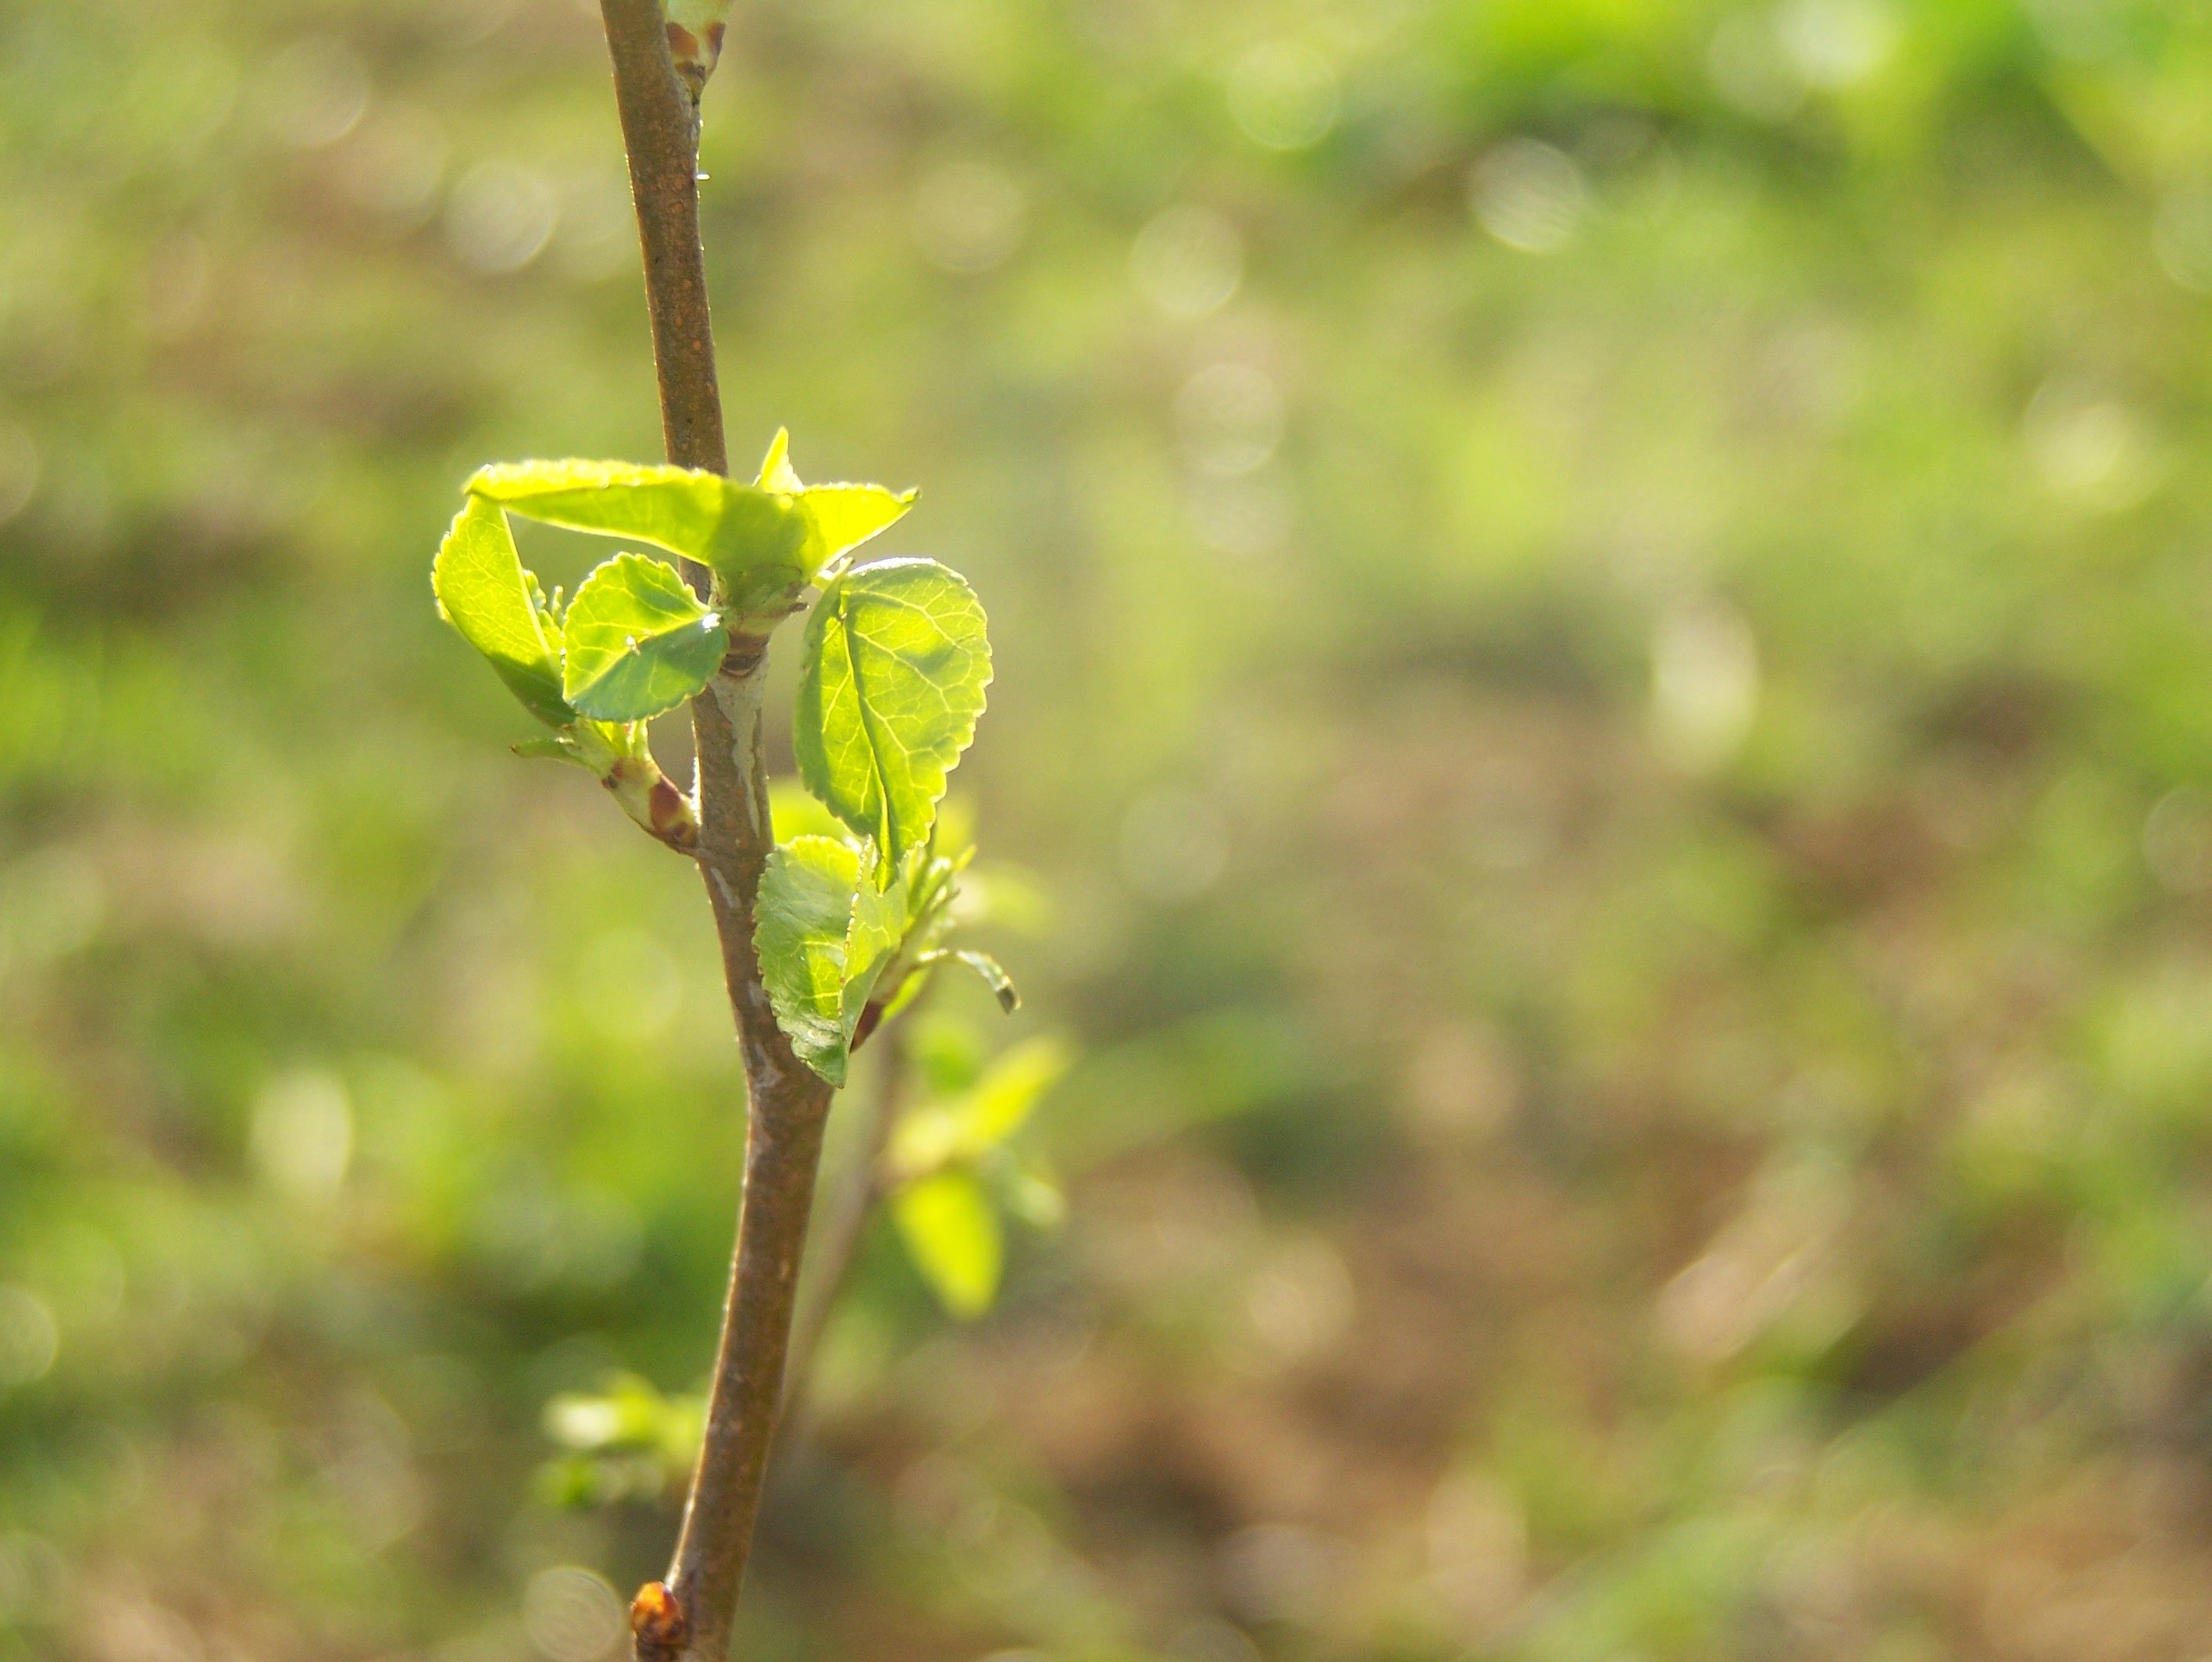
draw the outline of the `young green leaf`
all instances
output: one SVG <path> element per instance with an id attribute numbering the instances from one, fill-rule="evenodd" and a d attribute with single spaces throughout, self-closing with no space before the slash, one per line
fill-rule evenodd
<path id="1" fill-rule="evenodd" d="M 515 755 L 525 759 L 544 759 L 566 761 L 589 767 L 589 761 L 569 740 L 559 735 L 537 735 L 517 743 L 510 748 Z"/>
<path id="2" fill-rule="evenodd" d="M 991 991 L 1003 1011 L 1010 1015 L 1020 1007 L 1020 996 L 1011 978 L 996 959 L 986 953 L 969 949 L 955 949 L 951 955 L 975 972 Z"/>
<path id="3" fill-rule="evenodd" d="M 706 564 L 714 572 L 732 609 L 746 612 L 785 605 L 813 576 L 811 521 L 790 497 L 752 485 L 738 484 L 710 472 L 668 466 L 570 459 L 501 464 L 483 468 L 469 482 L 471 493 L 523 516 L 566 528 L 641 541 Z"/>
<path id="4" fill-rule="evenodd" d="M 861 853 L 842 839 L 802 835 L 779 846 L 769 858 L 759 889 L 756 942 L 764 982 L 778 1022 L 798 1055 L 833 1086 L 844 1084 L 852 1039 L 872 991 L 904 931 L 906 900 L 902 884 L 883 890 L 860 882 Z"/>
<path id="5" fill-rule="evenodd" d="M 556 728 L 568 725 L 576 716 L 562 697 L 561 668 L 532 597 L 532 581 L 521 566 L 513 537 L 499 509 L 473 496 L 451 525 L 433 564 L 433 587 L 442 614 L 486 659 L 512 692 L 538 719 Z"/>
<path id="6" fill-rule="evenodd" d="M 998 1219 L 982 1185 L 973 1174 L 960 1171 L 944 1171 L 905 1186 L 891 1198 L 894 1222 L 916 1266 L 949 1313 L 965 1319 L 988 1311 L 996 1295 L 1002 1268 L 1002 1238 Z"/>
<path id="7" fill-rule="evenodd" d="M 469 482 L 471 494 L 526 517 L 574 530 L 634 539 L 698 561 L 712 568 L 731 607 L 738 613 L 780 614 L 827 563 L 883 531 L 909 510 L 916 494 L 860 484 L 802 485 L 788 464 L 787 437 L 779 433 L 757 484 L 738 483 L 703 470 L 594 460 L 535 461 L 485 467 Z"/>
<path id="8" fill-rule="evenodd" d="M 803 488 L 797 499 L 810 524 L 809 563 L 816 574 L 851 550 L 875 537 L 908 513 L 916 498 L 916 492 L 895 493 L 878 485 L 833 483 Z"/>
<path id="9" fill-rule="evenodd" d="M 787 428 L 779 428 L 768 449 L 757 479 L 762 488 L 785 494 L 795 494 L 805 488 L 788 460 L 789 437 Z"/>
<path id="10" fill-rule="evenodd" d="M 902 880 L 880 888 L 857 881 L 859 868 L 856 854 L 854 903 L 846 947 L 847 971 L 846 1004 L 849 1022 L 856 1024 L 883 972 L 896 955 L 911 919 L 908 890 Z"/>
<path id="11" fill-rule="evenodd" d="M 800 1058 L 833 1084 L 842 1084 L 852 1028 L 844 1021 L 845 949 L 858 882 L 859 858 L 854 848 L 840 839 L 803 835 L 778 846 L 767 859 L 758 893 L 756 939 L 762 974 L 779 1023 Z"/>
<path id="12" fill-rule="evenodd" d="M 893 1168 L 913 1176 L 981 1161 L 1004 1146 L 1027 1122 L 1037 1102 L 1063 1077 L 1073 1060 L 1065 1041 L 1044 1036 L 1014 1046 L 993 1062 L 969 1089 L 947 1102 L 921 1107 L 901 1119 L 890 1155 Z"/>
<path id="13" fill-rule="evenodd" d="M 594 568 L 578 590 L 566 613 L 563 690 L 568 701 L 581 714 L 606 721 L 636 721 L 660 713 L 696 693 L 714 672 L 728 646 L 720 617 L 702 607 L 676 571 L 664 561 L 624 552 Z"/>
<path id="14" fill-rule="evenodd" d="M 810 789 L 858 834 L 873 839 L 882 855 L 881 877 L 927 841 L 949 772 L 972 740 L 992 672 L 984 613 L 965 580 L 933 561 L 898 558 L 849 569 L 827 586 L 807 620 L 796 715 L 795 745 L 799 772 Z"/>
<path id="15" fill-rule="evenodd" d="M 758 477 L 761 488 L 794 499 L 808 520 L 807 563 L 810 579 L 822 573 L 825 567 L 889 527 L 909 510 L 917 498 L 917 491 L 894 492 L 880 485 L 846 483 L 803 484 L 788 460 L 788 431 L 780 429 L 769 448 Z"/>
<path id="16" fill-rule="evenodd" d="M 715 537 L 726 506 L 728 481 L 710 472 L 673 466 L 570 458 L 494 464 L 481 468 L 468 482 L 468 492 L 522 516 L 569 529 L 641 540 L 675 553 L 702 558 Z"/>

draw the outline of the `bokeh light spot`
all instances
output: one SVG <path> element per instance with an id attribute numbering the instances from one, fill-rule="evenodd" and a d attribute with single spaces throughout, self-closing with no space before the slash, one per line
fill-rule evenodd
<path id="1" fill-rule="evenodd" d="M 1589 208 L 1589 191 L 1579 166 L 1560 149 L 1540 141 L 1518 138 L 1498 146 L 1476 165 L 1469 179 L 1469 202 L 1481 227 L 1504 245 L 1527 253 L 1548 253 L 1566 246 L 1580 229 Z"/>
<path id="2" fill-rule="evenodd" d="M 1166 209 L 1146 225 L 1132 245 L 1131 275 L 1140 294 L 1165 317 L 1183 320 L 1197 319 L 1221 309 L 1236 293 L 1243 277 L 1243 241 L 1236 227 L 1220 214 L 1199 205 L 1182 205 Z"/>
<path id="3" fill-rule="evenodd" d="M 917 246 L 928 262 L 947 271 L 972 274 L 989 270 L 1004 263 L 1021 243 L 1027 203 L 1018 185 L 1003 169 L 978 161 L 949 163 L 929 173 L 916 191 L 913 210 L 913 229 Z"/>
<path id="4" fill-rule="evenodd" d="M 1227 94 L 1230 109 L 1239 127 L 1256 143 L 1273 149 L 1292 150 L 1316 144 L 1336 125 L 1343 99 L 1338 74 L 1328 59 L 1313 48 L 1296 43 L 1272 43 L 1254 48 L 1240 58 L 1229 77 Z"/>
<path id="5" fill-rule="evenodd" d="M 59 1348 L 59 1332 L 52 1310 L 42 1298 L 24 1287 L 0 1284 L 0 1387 L 21 1386 L 44 1378 L 55 1365 Z"/>
<path id="6" fill-rule="evenodd" d="M 343 1087 L 334 1077 L 318 1071 L 300 1071 L 280 1077 L 264 1091 L 254 1106 L 250 1143 L 254 1161 L 265 1181 L 285 1199 L 308 1207 L 327 1204 L 338 1192 L 351 1157 L 354 1137 L 352 1105 Z"/>
<path id="7" fill-rule="evenodd" d="M 540 1572 L 526 1584 L 522 1604 L 525 1629 L 534 1647 L 550 1662 L 595 1662 L 613 1653 L 626 1635 L 625 1608 L 610 1584 L 592 1571 L 574 1567 L 558 1567 Z"/>
<path id="8" fill-rule="evenodd" d="M 298 149 L 317 149 L 337 143 L 352 130 L 368 110 L 372 95 L 368 68 L 352 44 L 334 36 L 315 36 L 295 43 L 272 58 L 262 74 L 264 107 L 270 129 L 284 142 Z"/>
<path id="9" fill-rule="evenodd" d="M 477 166 L 458 181 L 447 208 L 444 226 L 448 244 L 464 266 L 483 275 L 500 275 L 520 270 L 536 258 L 548 245 L 558 222 L 560 203 L 551 185 L 539 173 L 513 163 L 495 161 Z"/>
<path id="10" fill-rule="evenodd" d="M 1174 407 L 1177 433 L 1188 460 L 1202 471 L 1224 476 L 1249 474 L 1272 459 L 1283 437 L 1287 419 L 1284 397 L 1274 379 L 1263 370 L 1245 363 L 1230 362 L 1210 366 L 1191 375 L 1179 392 Z"/>

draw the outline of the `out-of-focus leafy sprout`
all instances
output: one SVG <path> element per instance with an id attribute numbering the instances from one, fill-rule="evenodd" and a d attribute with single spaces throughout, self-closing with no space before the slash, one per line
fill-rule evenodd
<path id="1" fill-rule="evenodd" d="M 1030 1038 L 987 1058 L 981 1028 L 963 1016 L 933 1013 L 919 1019 L 909 1032 L 906 1060 L 924 1097 L 890 1127 L 872 1174 L 908 1259 L 945 1311 L 965 1321 L 984 1314 L 996 1301 L 1004 1271 L 1006 1220 L 1049 1231 L 1064 1222 L 1066 1206 L 1059 1177 L 1021 1135 L 1075 1059 L 1071 1042 L 1057 1035 Z M 622 1374 L 600 1392 L 563 1394 L 550 1400 L 544 1415 L 547 1435 L 562 1451 L 539 1470 L 539 1493 L 550 1505 L 579 1509 L 659 1497 L 678 1485 L 696 1459 L 704 1422 L 704 1398 L 693 1394 L 664 1394 L 643 1380 Z"/>
<path id="2" fill-rule="evenodd" d="M 628 1500 L 655 1500 L 681 1481 L 695 1459 L 706 1418 L 704 1398 L 695 1394 L 665 1395 L 643 1379 L 625 1374 L 614 1380 L 602 1393 L 568 1393 L 551 1399 L 544 1412 L 544 1427 L 549 1438 L 564 1452 L 541 1467 L 538 1482 L 541 1496 L 549 1503 L 563 1507 L 600 1506 Z"/>
<path id="3" fill-rule="evenodd" d="M 1017 1044 L 986 1067 L 964 1089 L 912 1111 L 893 1131 L 884 1171 L 894 1221 L 916 1268 L 949 1312 L 966 1319 L 988 1309 L 998 1291 L 1003 1258 L 1002 1214 L 1043 1228 L 1058 1225 L 1065 1209 L 1054 1175 L 1016 1141 L 1039 1102 L 1066 1073 L 1072 1058 L 1065 1040 L 1046 1036 Z"/>

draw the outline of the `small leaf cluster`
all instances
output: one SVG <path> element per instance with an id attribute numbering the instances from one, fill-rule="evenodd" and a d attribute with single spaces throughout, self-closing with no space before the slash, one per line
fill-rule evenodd
<path id="1" fill-rule="evenodd" d="M 600 1506 L 626 1500 L 656 1500 L 680 1480 L 695 1459 L 705 1422 L 705 1399 L 698 1395 L 665 1395 L 645 1379 L 622 1374 L 602 1392 L 556 1396 L 545 1406 L 544 1430 L 563 1453 L 539 1471 L 540 1495 L 550 1503 L 564 1507 Z"/>
<path id="2" fill-rule="evenodd" d="M 1072 1059 L 1065 1041 L 1047 1036 L 1018 1043 L 940 1098 L 901 1118 L 886 1153 L 884 1175 L 896 1228 L 918 1271 L 948 1312 L 964 1319 L 981 1314 L 995 1300 L 1004 1258 L 1002 1216 L 1010 1216 L 1042 1228 L 1058 1225 L 1065 1208 L 1058 1184 L 1016 1141 L 1039 1101 L 1064 1076 Z"/>
<path id="3" fill-rule="evenodd" d="M 675 466 L 576 460 L 498 464 L 481 469 L 467 483 L 465 502 L 433 566 L 434 588 L 442 610 L 533 714 L 559 731 L 580 719 L 626 725 L 659 715 L 701 691 L 720 663 L 732 632 L 763 634 L 797 608 L 808 585 L 828 579 L 834 564 L 905 514 L 915 497 L 871 485 L 803 485 L 789 468 L 785 435 L 779 434 L 756 484 Z M 621 552 L 591 572 L 568 604 L 546 600 L 535 577 L 520 566 L 507 515 L 638 543 L 697 561 L 711 573 L 714 606 L 703 605 L 666 561 Z"/>
<path id="4" fill-rule="evenodd" d="M 697 844 L 696 804 L 662 778 L 647 749 L 644 723 L 702 692 L 722 668 L 734 639 L 762 639 L 791 615 L 807 610 L 793 743 L 801 781 L 832 816 L 839 834 L 798 836 L 775 848 L 761 880 L 756 943 L 769 998 L 796 1053 L 832 1084 L 842 1084 L 851 1049 L 939 962 L 957 961 L 979 973 L 1008 1010 L 1018 1001 L 1002 969 L 986 956 L 946 945 L 957 879 L 972 850 L 939 851 L 936 819 L 950 773 L 973 738 L 993 670 L 984 611 L 965 579 L 934 561 L 905 556 L 854 564 L 853 552 L 905 515 L 917 494 L 865 483 L 804 484 L 790 464 L 787 434 L 779 432 L 752 483 L 677 467 L 575 460 L 495 465 L 478 470 L 432 568 L 440 609 L 551 735 L 520 749 L 588 767 L 646 828 L 680 849 Z M 564 604 L 521 565 L 508 515 L 647 545 L 698 563 L 711 577 L 705 601 L 665 560 L 623 550 L 594 569 Z"/>

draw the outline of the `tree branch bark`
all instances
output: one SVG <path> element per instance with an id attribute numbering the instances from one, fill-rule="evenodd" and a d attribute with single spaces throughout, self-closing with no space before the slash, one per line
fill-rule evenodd
<path id="1" fill-rule="evenodd" d="M 844 1168 L 824 1198 L 812 1246 L 811 1272 L 803 1283 L 788 1354 L 781 1409 L 785 1459 L 806 1435 L 807 1396 L 814 1356 L 854 1265 L 862 1234 L 883 1194 L 882 1166 L 904 1109 L 910 1077 L 904 1040 L 910 1010 L 890 1025 L 877 1061 L 875 1101 L 849 1167 Z"/>
<path id="2" fill-rule="evenodd" d="M 694 105 L 674 70 L 659 0 L 601 0 L 639 227 L 667 457 L 679 465 L 727 473 L 727 460 L 698 213 L 696 131 Z"/>
<path id="3" fill-rule="evenodd" d="M 767 640 L 735 639 L 719 673 L 690 707 L 697 755 L 698 858 L 717 931 L 749 1093 L 748 1138 L 738 1234 L 701 1451 L 668 1578 L 642 1589 L 631 1610 L 637 1662 L 725 1662 L 779 1409 L 786 1356 L 830 1089 L 791 1052 L 762 984 L 754 945 L 754 910 L 761 873 L 773 842 L 760 732 Z M 698 217 L 696 107 L 672 62 L 660 0 L 601 0 L 639 224 L 667 458 L 680 465 L 728 471 Z M 698 585 L 706 574 L 694 567 L 686 574 Z"/>

